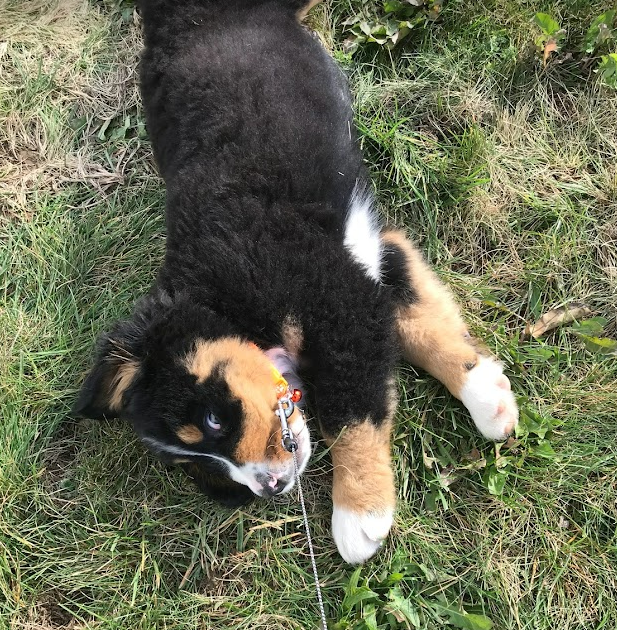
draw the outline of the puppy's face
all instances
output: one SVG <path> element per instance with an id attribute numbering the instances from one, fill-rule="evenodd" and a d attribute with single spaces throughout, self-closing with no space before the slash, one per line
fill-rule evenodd
<path id="1" fill-rule="evenodd" d="M 151 326 L 139 343 L 134 343 L 140 331 L 125 324 L 103 338 L 97 363 L 85 381 L 75 411 L 87 417 L 122 417 L 130 421 L 143 443 L 165 462 L 188 464 L 187 468 L 206 492 L 227 503 L 239 502 L 228 496 L 240 484 L 259 496 L 271 496 L 287 492 L 294 484 L 292 455 L 282 448 L 280 422 L 275 413 L 277 402 L 272 364 L 262 351 L 236 336 L 226 335 L 213 339 L 198 335 L 174 332 L 174 323 L 168 320 L 165 327 Z M 310 440 L 302 413 L 297 406 L 288 422 L 299 444 L 298 457 L 301 472 L 310 456 Z M 217 492 L 208 491 L 213 483 Z"/>

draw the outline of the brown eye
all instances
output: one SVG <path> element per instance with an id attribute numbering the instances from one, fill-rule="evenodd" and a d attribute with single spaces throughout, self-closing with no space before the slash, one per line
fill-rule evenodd
<path id="1" fill-rule="evenodd" d="M 217 417 L 211 412 L 206 412 L 205 419 L 205 423 L 208 428 L 214 431 L 218 431 L 221 430 L 221 424 Z"/>

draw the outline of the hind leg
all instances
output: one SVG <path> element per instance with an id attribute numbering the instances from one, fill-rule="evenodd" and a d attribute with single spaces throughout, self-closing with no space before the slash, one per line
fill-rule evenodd
<path id="1" fill-rule="evenodd" d="M 397 312 L 397 330 L 404 356 L 410 363 L 423 369 L 443 383 L 454 396 L 463 402 L 481 434 L 487 438 L 495 440 L 503 440 L 512 433 L 518 421 L 518 409 L 507 377 L 503 374 L 502 365 L 487 353 L 481 350 L 478 343 L 470 336 L 452 295 L 430 269 L 419 252 L 400 231 L 389 230 L 382 233 L 387 268 L 386 273 L 393 277 L 401 296 Z"/>

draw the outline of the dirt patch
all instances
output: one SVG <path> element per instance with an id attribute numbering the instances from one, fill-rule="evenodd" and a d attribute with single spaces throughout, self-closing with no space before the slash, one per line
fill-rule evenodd
<path id="1" fill-rule="evenodd" d="M 11 624 L 11 630 L 77 630 L 86 627 L 61 605 L 63 598 L 62 594 L 56 591 L 52 591 L 46 593 L 41 596 L 33 607 L 28 615 L 28 619 L 22 620 L 14 620 Z"/>
<path id="2" fill-rule="evenodd" d="M 43 453 L 41 460 L 44 471 L 41 477 L 44 485 L 52 498 L 60 490 L 70 491 L 72 482 L 72 469 L 78 455 L 82 441 L 80 436 L 84 433 L 84 426 L 87 421 L 75 421 L 68 420 L 62 423 L 50 441 L 49 445 Z"/>

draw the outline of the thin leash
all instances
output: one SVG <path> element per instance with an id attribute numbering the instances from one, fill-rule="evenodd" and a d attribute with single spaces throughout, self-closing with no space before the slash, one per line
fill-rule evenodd
<path id="1" fill-rule="evenodd" d="M 321 618 L 323 626 L 323 630 L 327 630 L 327 624 L 320 583 L 317 570 L 315 557 L 308 519 L 301 482 L 298 470 L 298 464 L 295 449 L 292 453 L 294 462 L 295 474 L 297 482 L 300 500 L 308 545 L 314 577 L 316 591 Z"/>
<path id="2" fill-rule="evenodd" d="M 294 466 L 294 473 L 298 488 L 299 496 L 311 562 L 322 625 L 322 630 L 327 630 L 327 623 L 320 583 L 317 570 L 316 562 L 304 496 L 300 478 L 298 461 L 297 457 L 298 443 L 288 425 L 287 420 L 293 412 L 295 405 L 294 403 L 299 400 L 301 395 L 298 390 L 288 391 L 287 394 L 278 398 L 278 409 L 276 413 L 281 421 L 283 447 L 292 454 Z"/>

